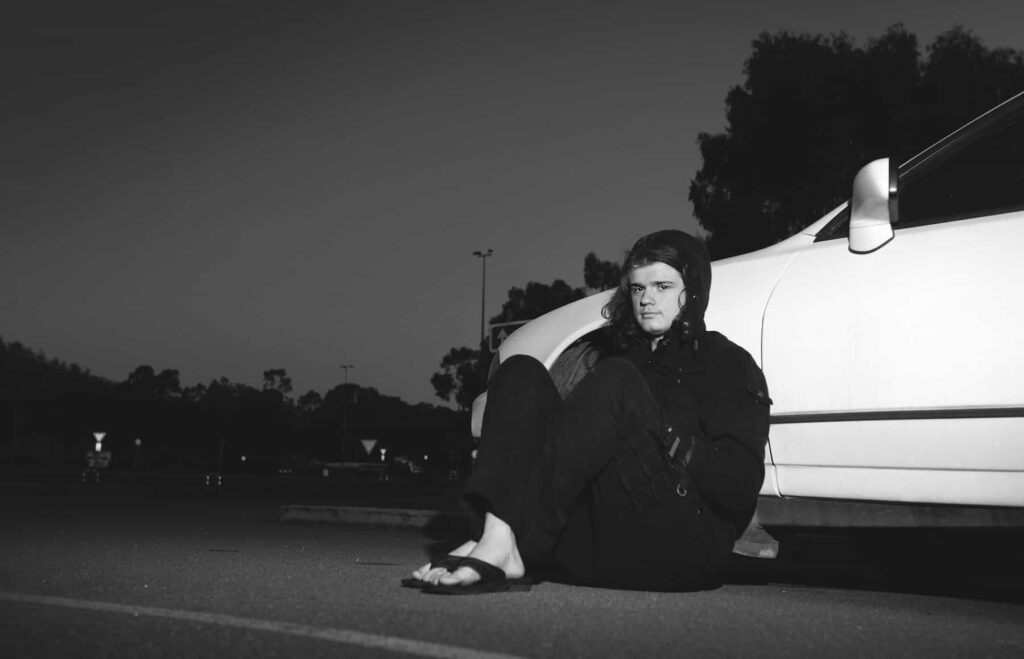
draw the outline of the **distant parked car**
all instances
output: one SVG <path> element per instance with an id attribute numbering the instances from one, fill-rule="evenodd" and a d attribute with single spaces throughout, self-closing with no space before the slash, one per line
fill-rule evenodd
<path id="1" fill-rule="evenodd" d="M 393 463 L 398 466 L 399 469 L 403 469 L 414 475 L 423 474 L 425 471 L 425 467 L 407 456 L 398 456 L 394 458 Z"/>
<path id="2" fill-rule="evenodd" d="M 854 179 L 851 199 L 795 235 L 771 247 L 713 263 L 713 283 L 706 324 L 747 349 L 763 368 L 774 403 L 765 477 L 757 518 L 764 527 L 1024 527 L 1024 93 L 1009 99 L 896 168 L 886 158 L 867 164 Z M 600 312 L 612 295 L 608 290 L 568 305 L 526 324 L 503 342 L 492 366 L 514 354 L 529 354 L 544 362 L 558 381 L 571 381 L 585 347 L 607 323 Z M 473 405 L 473 432 L 478 436 L 487 393 Z"/>

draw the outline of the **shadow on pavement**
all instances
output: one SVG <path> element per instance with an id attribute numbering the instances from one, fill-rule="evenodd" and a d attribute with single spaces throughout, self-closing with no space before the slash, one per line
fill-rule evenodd
<path id="1" fill-rule="evenodd" d="M 775 559 L 758 559 L 734 555 L 722 574 L 722 584 L 779 584 L 926 595 L 1024 604 L 1024 538 L 1019 531 L 921 531 L 862 532 L 850 535 L 826 534 L 794 534 L 781 542 L 779 557 Z"/>

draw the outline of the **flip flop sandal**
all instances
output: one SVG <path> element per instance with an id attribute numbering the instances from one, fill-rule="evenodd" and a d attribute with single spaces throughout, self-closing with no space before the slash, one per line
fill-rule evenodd
<path id="1" fill-rule="evenodd" d="M 450 572 L 454 571 L 458 566 L 463 557 L 456 556 L 449 554 L 437 559 L 431 561 L 430 568 L 443 568 Z M 431 584 L 423 580 L 412 577 L 408 577 L 401 580 L 401 586 L 409 588 L 422 588 Z"/>
<path id="2" fill-rule="evenodd" d="M 426 585 L 422 588 L 423 592 L 433 594 L 458 595 L 470 595 L 503 592 L 522 592 L 529 591 L 535 582 L 531 577 L 527 576 L 519 578 L 508 578 L 503 570 L 476 558 L 466 557 L 459 561 L 457 567 L 467 567 L 476 571 L 480 576 L 479 580 L 471 584 L 465 585 L 457 584 L 453 585 L 435 584 Z"/>

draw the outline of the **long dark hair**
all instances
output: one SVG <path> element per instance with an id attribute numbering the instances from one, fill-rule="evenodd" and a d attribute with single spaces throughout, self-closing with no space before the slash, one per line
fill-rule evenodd
<path id="1" fill-rule="evenodd" d="M 603 315 L 610 320 L 612 338 L 621 347 L 627 347 L 648 338 L 646 334 L 635 321 L 630 288 L 629 275 L 633 269 L 659 262 L 669 265 L 681 274 L 686 290 L 686 299 L 679 318 L 674 321 L 673 328 L 681 338 L 687 338 L 704 329 L 703 320 L 711 278 L 710 260 L 703 242 L 687 233 L 676 230 L 662 230 L 641 237 L 625 255 L 619 284 L 612 298 L 603 310 Z"/>

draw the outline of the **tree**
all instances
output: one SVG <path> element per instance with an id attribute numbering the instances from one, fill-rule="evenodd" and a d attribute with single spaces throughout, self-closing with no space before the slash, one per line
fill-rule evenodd
<path id="1" fill-rule="evenodd" d="M 501 312 L 490 319 L 490 323 L 506 322 L 524 320 L 531 320 L 550 311 L 582 298 L 586 295 L 586 290 L 570 287 L 565 281 L 558 279 L 547 285 L 535 282 L 528 282 L 524 288 L 514 287 L 509 290 L 507 299 L 503 304 Z"/>
<path id="2" fill-rule="evenodd" d="M 194 385 L 183 388 L 182 393 L 183 398 L 188 401 L 194 403 L 200 402 L 207 396 L 207 387 L 201 383 L 197 383 Z"/>
<path id="3" fill-rule="evenodd" d="M 483 391 L 485 383 L 485 374 L 481 373 L 481 354 L 486 348 L 475 350 L 465 347 L 451 349 L 442 359 L 440 364 L 441 370 L 432 375 L 431 382 L 437 396 L 445 401 L 454 401 L 460 410 L 468 410 L 476 396 Z"/>
<path id="4" fill-rule="evenodd" d="M 285 369 L 271 369 L 263 372 L 263 391 L 277 391 L 285 398 L 292 390 L 292 382 Z"/>
<path id="5" fill-rule="evenodd" d="M 298 398 L 297 405 L 299 413 L 308 415 L 314 413 L 323 405 L 323 398 L 319 393 L 314 390 L 310 390 Z"/>
<path id="6" fill-rule="evenodd" d="M 701 133 L 697 140 L 704 164 L 691 182 L 689 197 L 700 225 L 710 233 L 709 250 L 715 259 L 765 247 L 805 227 L 848 197 L 855 172 L 873 158 L 890 157 L 897 164 L 991 106 L 1024 88 L 1024 55 L 1009 49 L 988 50 L 972 33 L 958 26 L 936 37 L 922 60 L 916 37 L 897 24 L 859 48 L 847 35 L 761 34 L 753 43 L 753 52 L 745 65 L 745 82 L 727 93 L 727 130 L 717 134 Z"/>
<path id="7" fill-rule="evenodd" d="M 154 368 L 148 365 L 140 365 L 133 370 L 128 376 L 125 382 L 129 388 L 139 391 L 147 391 L 151 389 L 156 378 Z"/>
<path id="8" fill-rule="evenodd" d="M 150 365 L 140 365 L 131 372 L 124 383 L 129 389 L 145 395 L 160 399 L 166 399 L 180 396 L 182 392 L 181 388 L 179 371 L 175 369 L 165 369 L 157 374 Z"/>
<path id="9" fill-rule="evenodd" d="M 594 292 L 615 288 L 619 285 L 621 276 L 621 267 L 618 263 L 599 259 L 594 252 L 589 252 L 584 260 L 584 282 L 587 289 Z"/>

